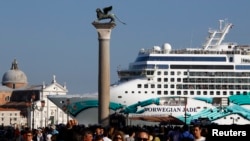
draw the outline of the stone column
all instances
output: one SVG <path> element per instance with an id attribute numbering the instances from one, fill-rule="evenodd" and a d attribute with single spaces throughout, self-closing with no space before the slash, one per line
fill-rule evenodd
<path id="1" fill-rule="evenodd" d="M 115 23 L 104 23 L 92 22 L 93 26 L 97 29 L 99 44 L 99 50 L 98 77 L 98 99 L 99 103 L 98 112 L 98 122 L 103 126 L 108 126 L 109 124 L 109 113 L 110 93 L 110 46 L 110 37 L 112 29 L 116 26 Z"/>

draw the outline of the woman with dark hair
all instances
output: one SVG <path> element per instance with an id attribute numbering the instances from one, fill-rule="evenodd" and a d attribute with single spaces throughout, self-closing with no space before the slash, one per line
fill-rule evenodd
<path id="1" fill-rule="evenodd" d="M 117 131 L 113 134 L 112 141 L 125 141 L 124 134 L 125 136 L 124 132 L 120 131 Z"/>

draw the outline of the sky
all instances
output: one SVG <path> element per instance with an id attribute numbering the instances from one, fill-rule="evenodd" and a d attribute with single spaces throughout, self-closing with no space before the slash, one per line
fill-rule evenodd
<path id="1" fill-rule="evenodd" d="M 250 20 L 249 16 L 250 10 L 250 0 L 148 0 L 0 0 L 0 76 L 9 70 L 14 59 L 17 59 L 19 69 L 23 71 L 27 76 L 29 85 L 38 85 L 43 83 L 50 84 L 54 74 L 58 83 L 62 85 L 66 84 L 68 90 L 68 94 L 77 94 L 90 93 L 98 91 L 98 37 L 97 32 L 92 23 L 96 18 L 96 8 L 102 8 L 113 5 L 112 12 L 127 24 L 125 25 L 116 21 L 116 25 L 111 34 L 110 45 L 110 84 L 118 81 L 117 68 L 119 66 L 124 69 L 128 68 L 129 63 L 135 60 L 139 50 L 142 48 L 146 48 L 150 49 L 154 46 L 160 46 L 165 43 L 170 43 L 173 49 L 189 47 L 201 47 L 205 40 L 209 28 L 217 29 L 219 26 L 219 19 L 225 19 L 235 25 L 226 37 L 225 41 L 241 44 L 250 44 Z"/>

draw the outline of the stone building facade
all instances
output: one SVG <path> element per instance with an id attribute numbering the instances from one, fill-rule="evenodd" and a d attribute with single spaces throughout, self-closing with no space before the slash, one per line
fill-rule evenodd
<path id="1" fill-rule="evenodd" d="M 51 83 L 47 84 L 44 83 L 39 85 L 28 85 L 27 77 L 24 72 L 21 71 L 18 67 L 17 61 L 15 59 L 11 65 L 11 69 L 4 74 L 2 78 L 2 86 L 0 86 L 0 125 L 1 124 L 6 126 L 15 124 L 22 126 L 27 126 L 31 128 L 45 127 L 51 124 L 62 124 L 60 123 L 66 124 L 70 117 L 60 109 L 47 98 L 48 95 L 66 95 L 68 91 L 65 85 L 60 85 L 56 80 L 55 74 L 52 79 Z M 15 122 L 16 119 L 20 122 Z M 8 115 L 7 117 L 5 113 Z M 1 116 L 5 116 L 4 118 Z M 4 115 L 1 114 L 4 113 Z"/>

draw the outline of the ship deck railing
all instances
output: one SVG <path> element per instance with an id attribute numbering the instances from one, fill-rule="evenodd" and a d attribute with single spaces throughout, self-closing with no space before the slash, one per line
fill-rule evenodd
<path id="1" fill-rule="evenodd" d="M 169 50 L 159 50 L 151 49 L 140 51 L 139 54 L 223 54 L 227 55 L 229 54 L 233 55 L 231 54 L 246 55 L 250 55 L 250 46 L 243 45 L 245 46 L 237 46 L 237 49 L 227 50 L 207 50 L 196 48 L 183 49 L 175 50 L 167 51 Z M 248 49 L 243 49 L 246 48 Z"/>

